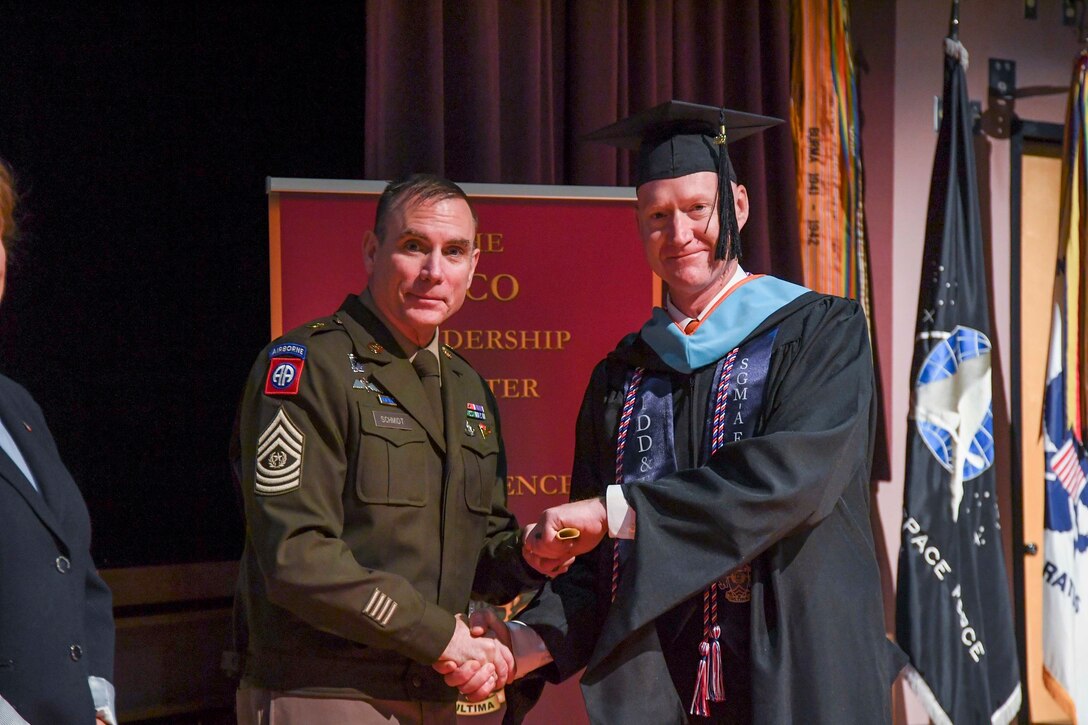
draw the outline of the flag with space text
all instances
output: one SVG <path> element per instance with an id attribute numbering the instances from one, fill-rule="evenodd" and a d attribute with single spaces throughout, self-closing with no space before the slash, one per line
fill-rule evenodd
<path id="1" fill-rule="evenodd" d="M 1086 161 L 1086 128 L 1088 56 L 1083 53 L 1076 60 L 1067 110 L 1064 140 L 1060 227 L 1044 407 L 1045 509 L 1043 588 L 1043 638 L 1044 684 L 1074 722 L 1088 721 L 1088 611 L 1082 598 L 1088 582 L 1088 458 L 1085 451 L 1084 386 L 1084 299 L 1086 238 L 1084 213 L 1088 200 L 1088 165 Z"/>
<path id="2" fill-rule="evenodd" d="M 943 108 L 931 180 L 911 377 L 912 385 L 901 545 L 899 554 L 896 624 L 897 641 L 910 657 L 906 677 L 934 723 L 1008 723 L 1016 717 L 1022 700 L 1017 652 L 995 486 L 990 327 L 987 284 L 970 111 L 966 86 L 966 52 L 957 40 L 945 39 Z"/>

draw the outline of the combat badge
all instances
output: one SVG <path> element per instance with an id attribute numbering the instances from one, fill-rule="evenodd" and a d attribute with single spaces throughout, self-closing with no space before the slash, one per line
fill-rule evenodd
<path id="1" fill-rule="evenodd" d="M 255 494 L 264 495 L 276 495 L 286 493 L 300 487 L 304 445 L 304 434 L 290 419 L 286 411 L 281 407 L 274 418 L 261 435 L 258 441 L 256 460 Z"/>
<path id="2" fill-rule="evenodd" d="M 305 361 L 307 350 L 306 346 L 298 343 L 282 343 L 271 348 L 269 352 L 270 362 L 264 391 L 266 395 L 292 395 L 297 394 Z"/>
<path id="3" fill-rule="evenodd" d="M 361 363 L 358 360 L 353 353 L 348 353 L 348 357 L 350 365 L 351 371 L 358 374 L 365 373 L 365 366 Z"/>

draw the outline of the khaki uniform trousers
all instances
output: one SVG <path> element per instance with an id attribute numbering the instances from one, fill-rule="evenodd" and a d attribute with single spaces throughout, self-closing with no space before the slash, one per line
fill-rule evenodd
<path id="1" fill-rule="evenodd" d="M 387 700 L 354 700 L 300 696 L 257 688 L 248 687 L 237 690 L 236 711 L 239 725 L 456 725 L 457 719 L 454 703 Z"/>

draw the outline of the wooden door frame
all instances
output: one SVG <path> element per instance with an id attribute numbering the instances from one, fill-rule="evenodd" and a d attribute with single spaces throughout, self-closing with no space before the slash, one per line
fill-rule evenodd
<path id="1" fill-rule="evenodd" d="M 1065 127 L 1061 124 L 1013 118 L 1010 138 L 1010 335 L 1014 344 L 1011 362 L 1010 430 L 1011 450 L 1010 492 L 1013 533 L 1013 584 L 1016 637 L 1021 679 L 1025 689 L 1025 704 L 1021 708 L 1018 719 L 1020 723 L 1030 723 L 1030 695 L 1027 691 L 1028 680 L 1025 599 L 1025 574 L 1024 557 L 1041 554 L 1041 542 L 1026 542 L 1022 503 L 1024 483 L 1022 470 L 1023 464 L 1022 398 L 1021 387 L 1023 374 L 1020 345 L 1022 339 L 1021 278 L 1023 168 L 1022 163 L 1023 155 L 1031 153 L 1032 148 L 1049 147 L 1056 144 L 1060 154 Z"/>

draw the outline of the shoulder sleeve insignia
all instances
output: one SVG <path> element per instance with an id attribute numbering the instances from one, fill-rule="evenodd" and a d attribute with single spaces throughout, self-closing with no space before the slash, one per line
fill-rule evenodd
<path id="1" fill-rule="evenodd" d="M 306 359 L 292 356 L 271 358 L 264 393 L 268 395 L 293 395 L 298 393 L 302 373 Z"/>
<path id="2" fill-rule="evenodd" d="M 291 420 L 286 411 L 281 407 L 274 418 L 262 433 L 258 441 L 256 463 L 255 493 L 261 495 L 276 495 L 285 493 L 300 487 L 304 446 L 304 434 Z"/>
<path id="3" fill-rule="evenodd" d="M 301 359 L 305 359 L 307 355 L 307 346 L 303 344 L 294 342 L 285 342 L 273 346 L 269 351 L 269 358 L 272 359 L 284 357 L 293 357 Z"/>

